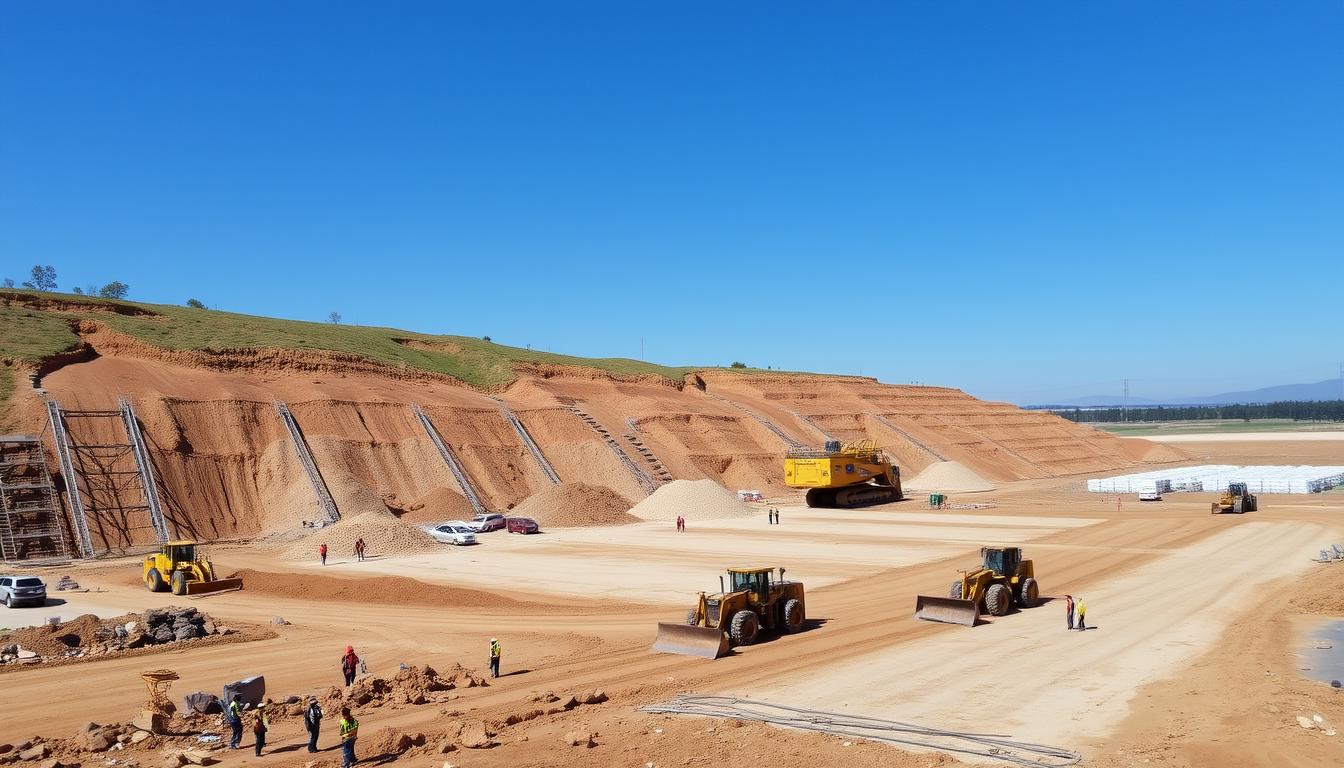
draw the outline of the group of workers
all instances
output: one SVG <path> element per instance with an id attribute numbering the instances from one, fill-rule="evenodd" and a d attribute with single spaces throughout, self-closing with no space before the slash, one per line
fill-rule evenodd
<path id="1" fill-rule="evenodd" d="M 1068 630 L 1075 630 L 1084 631 L 1087 629 L 1085 621 L 1086 609 L 1086 602 L 1080 597 L 1075 601 L 1074 596 L 1065 594 L 1065 605 Z"/>
<path id="2" fill-rule="evenodd" d="M 342 768 L 350 768 L 357 760 L 354 749 L 358 734 L 359 723 L 348 707 L 342 706 L 339 724 L 340 740 L 342 751 Z M 270 726 L 270 712 L 275 704 L 268 698 L 253 711 L 252 726 L 255 756 L 262 756 Z M 304 723 L 309 739 L 307 748 L 310 753 L 318 753 L 317 742 L 320 734 L 321 722 L 325 715 L 315 696 L 308 696 L 304 716 Z M 231 730 L 229 749 L 240 749 L 243 730 L 244 712 L 236 696 L 228 704 L 225 711 L 225 719 Z"/>
<path id="3" fill-rule="evenodd" d="M 342 759 L 342 768 L 349 768 L 356 762 L 355 749 L 359 725 L 348 707 L 342 706 L 339 724 Z M 307 748 L 309 753 L 319 752 L 317 745 L 322 721 L 325 715 L 315 696 L 309 695 L 304 713 L 304 725 L 309 738 Z M 270 713 L 273 703 L 269 698 L 253 710 L 252 727 L 255 755 L 261 757 L 270 725 Z M 228 745 L 230 749 L 239 749 L 242 740 L 244 724 L 244 711 L 236 697 L 229 701 L 225 709 L 224 720 L 231 730 L 231 737 Z M 344 684 L 347 688 L 352 685 L 361 666 L 361 660 L 352 646 L 347 646 L 340 662 Z M 489 662 L 491 678 L 499 678 L 502 647 L 500 641 L 492 636 L 489 647 Z"/>
<path id="4" fill-rule="evenodd" d="M 356 559 L 361 562 L 365 560 L 366 544 L 362 537 L 358 537 L 354 543 L 353 548 Z M 327 563 L 327 558 L 329 550 L 327 543 L 324 542 L 319 545 L 318 551 L 321 564 L 325 566 Z"/>

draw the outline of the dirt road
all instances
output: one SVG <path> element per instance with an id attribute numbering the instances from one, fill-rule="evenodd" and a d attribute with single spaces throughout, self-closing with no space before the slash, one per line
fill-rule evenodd
<path id="1" fill-rule="evenodd" d="M 730 692 L 819 709 L 930 724 L 957 730 L 990 730 L 1041 743 L 1075 744 L 1103 735 L 1126 715 L 1128 703 L 1141 685 L 1170 674 L 1206 648 L 1261 584 L 1309 568 L 1308 558 L 1328 535 L 1323 526 L 1254 522 L 1216 534 L 1078 592 L 1089 604 L 1088 632 L 1067 632 L 1062 599 L 973 628 L 943 626 L 929 643 L 899 645 L 850 658 L 806 675 L 776 676 Z"/>

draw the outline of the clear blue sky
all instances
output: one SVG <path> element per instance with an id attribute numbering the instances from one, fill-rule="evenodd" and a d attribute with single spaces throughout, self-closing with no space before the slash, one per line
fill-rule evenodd
<path id="1" fill-rule="evenodd" d="M 191 296 L 230 310 L 311 320 L 337 309 L 350 322 L 463 334 L 589 356 L 644 356 L 665 363 L 747 363 L 958 386 L 981 396 L 1029 402 L 1116 391 L 1127 376 L 1134 395 L 1158 398 L 1331 378 L 1344 354 L 1340 301 L 1344 254 L 1344 2 L 1134 3 L 1027 2 L 792 3 L 21 2 L 0 2 L 0 275 L 22 280 L 34 262 L 57 266 L 61 288 L 122 279 L 142 301 L 181 303 Z"/>

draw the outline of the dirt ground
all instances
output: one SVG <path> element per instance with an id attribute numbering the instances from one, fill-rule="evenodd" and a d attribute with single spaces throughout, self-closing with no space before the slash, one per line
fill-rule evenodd
<path id="1" fill-rule="evenodd" d="M 138 672 L 164 666 L 180 673 L 173 692 L 212 691 L 244 675 L 265 674 L 273 697 L 321 691 L 339 680 L 337 657 L 353 643 L 374 675 L 393 675 L 400 663 L 485 668 L 487 640 L 496 635 L 504 645 L 503 677 L 484 688 L 456 691 L 450 703 L 360 711 L 367 744 L 383 728 L 439 735 L 475 718 L 501 723 L 539 692 L 603 688 L 610 702 L 495 728 L 496 748 L 401 757 L 418 765 L 704 765 L 763 761 L 778 765 L 950 765 L 952 757 L 748 724 L 638 713 L 635 708 L 685 692 L 733 694 L 780 703 L 1011 736 L 1078 750 L 1090 765 L 1255 766 L 1338 766 L 1344 738 L 1298 727 L 1296 716 L 1317 714 L 1344 724 L 1344 694 L 1299 676 L 1293 617 L 1343 615 L 1344 567 L 1309 562 L 1321 547 L 1344 540 L 1344 495 L 1263 496 L 1259 512 L 1239 517 L 1208 515 L 1209 494 L 1171 495 L 1159 505 L 1081 492 L 1081 477 L 1003 482 L 994 492 L 952 498 L 991 508 L 933 512 L 918 498 L 867 511 L 822 512 L 785 502 L 779 527 L 758 517 L 698 522 L 682 535 L 661 522 L 592 529 L 558 529 L 539 536 L 484 535 L 480 545 L 401 557 L 383 552 L 361 564 L 338 552 L 329 565 L 285 561 L 243 543 L 215 549 L 223 570 L 250 568 L 254 589 L 199 600 L 202 609 L 225 621 L 286 621 L 274 639 L 7 673 L 0 687 L 0 743 L 16 743 L 36 734 L 65 738 L 86 722 L 127 721 L 144 698 Z M 714 589 L 722 567 L 746 562 L 782 565 L 808 586 L 809 631 L 742 649 L 716 662 L 648 652 L 657 621 L 675 621 L 700 589 Z M 981 543 L 1023 545 L 1048 597 L 1070 593 L 1087 599 L 1090 631 L 1068 633 L 1059 601 L 972 628 L 917 622 L 910 616 L 917 593 L 943 594 L 959 568 L 975 563 Z M 116 614 L 174 602 L 140 588 L 134 559 L 62 568 L 94 591 L 61 598 L 66 604 L 0 613 L 0 625 L 41 622 L 47 615 Z M 264 763 L 298 766 L 308 761 L 297 720 L 277 722 Z M 1285 443 L 1219 441 L 1198 445 L 1228 460 L 1263 460 L 1284 449 Z M 1338 461 L 1338 444 L 1317 441 L 1293 456 Z M 561 736 L 576 729 L 596 734 L 592 748 L 563 746 Z M 223 754 L 225 766 L 257 762 L 247 751 Z M 334 765 L 340 754 L 329 749 L 318 763 Z M 98 695 L 51 695 L 77 689 Z"/>

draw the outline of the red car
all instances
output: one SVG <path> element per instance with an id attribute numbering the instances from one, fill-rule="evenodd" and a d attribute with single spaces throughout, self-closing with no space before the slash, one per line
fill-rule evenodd
<path id="1" fill-rule="evenodd" d="M 510 517 L 506 519 L 506 528 L 508 533 L 530 534 L 539 532 L 539 526 L 533 519 L 521 517 Z"/>

